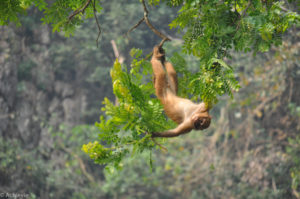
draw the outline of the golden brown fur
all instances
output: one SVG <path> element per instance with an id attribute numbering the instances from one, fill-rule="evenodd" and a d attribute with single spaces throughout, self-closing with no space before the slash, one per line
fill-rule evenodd
<path id="1" fill-rule="evenodd" d="M 152 137 L 174 137 L 189 132 L 193 129 L 198 130 L 202 130 L 208 128 L 210 124 L 211 118 L 208 112 L 208 109 L 204 103 L 196 104 L 188 99 L 182 98 L 177 95 L 178 85 L 177 80 L 177 76 L 176 72 L 174 68 L 170 62 L 165 61 L 165 57 L 164 50 L 159 46 L 155 46 L 153 50 L 153 55 L 151 61 L 154 77 L 154 84 L 156 95 L 163 105 L 165 112 L 167 116 L 178 124 L 177 128 L 173 129 L 163 132 L 156 132 L 152 133 Z"/>

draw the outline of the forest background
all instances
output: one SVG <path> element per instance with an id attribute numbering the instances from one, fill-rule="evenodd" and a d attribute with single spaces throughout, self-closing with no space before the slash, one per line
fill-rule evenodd
<path id="1" fill-rule="evenodd" d="M 118 171 L 111 167 L 105 169 L 103 165 L 95 164 L 81 149 L 83 145 L 98 139 L 99 130 L 94 124 L 99 121 L 103 99 L 115 100 L 110 75 L 110 71 L 116 58 L 115 45 L 120 55 L 118 60 L 129 67 L 133 59 L 129 52 L 132 47 L 142 49 L 144 57 L 152 51 L 153 46 L 162 40 L 143 23 L 126 36 L 123 35 L 143 16 L 143 9 L 139 1 L 112 1 L 101 2 L 102 12 L 99 18 L 102 32 L 97 47 L 96 40 L 99 29 L 92 18 L 77 27 L 73 36 L 66 38 L 63 32 L 53 32 L 53 27 L 43 24 L 40 20 L 44 14 L 36 7 L 27 7 L 27 15 L 20 17 L 21 27 L 11 24 L 0 27 L 0 193 L 12 193 L 27 194 L 31 198 L 268 198 L 300 198 L 300 98 L 299 33 L 297 25 L 290 28 L 284 35 L 282 45 L 276 47 L 272 45 L 268 53 L 232 53 L 232 58 L 225 61 L 234 68 L 236 78 L 239 82 L 241 87 L 234 97 L 222 96 L 211 111 L 213 121 L 210 128 L 202 132 L 196 132 L 163 141 L 166 152 L 158 147 L 152 153 L 146 152 L 124 157 Z M 198 62 L 196 58 L 182 52 L 182 34 L 169 29 L 169 25 L 177 15 L 179 7 L 170 7 L 163 3 L 158 6 L 149 6 L 149 17 L 154 25 L 173 40 L 165 44 L 167 56 L 172 57 L 175 52 L 184 58 L 190 71 L 196 71 Z M 298 11 L 296 4 L 285 3 L 289 10 Z M 152 162 L 148 163 L 150 154 Z"/>

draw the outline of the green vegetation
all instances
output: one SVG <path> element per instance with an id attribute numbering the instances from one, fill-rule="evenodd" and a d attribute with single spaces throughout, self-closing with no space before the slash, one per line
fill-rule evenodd
<path id="1" fill-rule="evenodd" d="M 197 101 L 201 100 L 212 106 L 213 121 L 210 128 L 203 132 L 193 132 L 180 138 L 151 140 L 151 132 L 173 128 L 176 124 L 164 116 L 160 102 L 154 95 L 151 66 L 148 58 L 153 46 L 160 41 L 144 22 L 126 36 L 122 36 L 143 17 L 143 6 L 139 0 L 122 1 L 68 0 L 47 1 L 43 0 L 5 0 L 0 2 L 0 23 L 14 32 L 23 31 L 25 36 L 11 48 L 14 53 L 22 54 L 17 68 L 19 98 L 29 100 L 27 96 L 32 85 L 36 85 L 37 90 L 51 100 L 60 103 L 88 90 L 87 100 L 79 99 L 88 104 L 83 114 L 73 113 L 81 119 L 73 129 L 63 124 L 56 126 L 55 119 L 65 116 L 50 102 L 52 112 L 41 114 L 37 111 L 29 118 L 44 130 L 42 136 L 50 136 L 48 144 L 40 143 L 34 148 L 27 146 L 26 139 L 18 140 L 23 134 L 0 137 L 0 190 L 24 191 L 34 198 L 65 198 L 153 198 L 300 198 L 299 123 L 299 39 L 299 14 L 291 10 L 297 10 L 296 2 L 246 0 L 149 0 L 147 6 L 149 10 L 149 18 L 156 28 L 170 37 L 173 41 L 164 43 L 168 60 L 172 62 L 179 75 L 179 95 Z M 40 19 L 44 25 L 51 24 L 52 34 L 48 42 L 37 37 L 34 30 L 40 26 Z M 60 87 L 51 85 L 51 81 L 72 83 L 74 87 L 57 92 Z M 112 51 L 111 40 L 116 42 L 120 56 L 110 68 L 116 56 Z M 100 120 L 94 125 L 77 125 L 82 122 L 92 124 L 100 114 Z M 11 121 L 16 122 L 19 114 L 9 115 Z M 104 98 L 101 113 L 99 100 Z M 20 184 L 14 185 L 16 179 L 23 179 Z M 47 74 L 53 70 L 53 81 Z M 2 123 L 4 116 L 0 115 L 0 131 Z M 101 33 L 98 41 L 99 25 Z M 62 36 L 73 36 L 66 39 Z M 99 20 L 98 26 L 95 17 Z"/>
<path id="2" fill-rule="evenodd" d="M 202 4 L 200 0 L 199 1 L 185 2 L 179 12 L 179 16 L 170 24 L 171 28 L 178 27 L 181 31 L 185 30 L 183 48 L 185 53 L 190 53 L 199 58 L 199 70 L 195 73 L 182 69 L 183 75 L 182 79 L 187 80 L 188 84 L 182 92 L 188 96 L 193 95 L 192 99 L 196 99 L 199 97 L 206 103 L 212 106 L 217 103 L 218 97 L 227 94 L 233 97 L 232 91 L 237 91 L 239 86 L 234 77 L 233 68 L 227 65 L 224 59 L 231 57 L 230 52 L 232 48 L 238 51 L 252 51 L 256 53 L 259 51 L 264 52 L 268 50 L 272 44 L 280 44 L 282 33 L 290 26 L 299 21 L 299 17 L 296 13 L 282 11 L 282 4 L 277 2 L 266 4 L 259 1 L 242 2 L 229 1 L 224 4 L 217 1 L 209 1 Z M 108 100 L 104 101 L 107 120 L 102 116 L 99 126 L 101 133 L 99 139 L 105 143 L 111 145 L 107 148 L 99 142 L 90 143 L 83 146 L 83 150 L 99 163 L 111 163 L 116 166 L 121 161 L 125 154 L 130 153 L 141 152 L 145 149 L 150 149 L 155 146 L 150 139 L 149 132 L 159 131 L 171 128 L 167 122 L 162 123 L 165 119 L 159 115 L 160 108 L 155 100 L 151 100 L 150 96 L 153 92 L 151 92 L 149 82 L 145 84 L 143 76 L 148 75 L 149 65 L 143 64 L 145 60 L 138 60 L 134 59 L 131 65 L 132 69 L 129 73 L 121 71 L 121 65 L 117 62 L 111 72 L 115 96 L 119 99 L 119 104 L 115 106 Z M 184 2 L 168 2 L 174 5 L 178 5 Z M 172 60 L 178 60 L 183 58 L 177 57 Z M 126 137 L 127 132 L 131 133 Z M 180 68 L 185 68 L 184 64 Z M 139 51 L 138 55 L 143 54 Z"/>

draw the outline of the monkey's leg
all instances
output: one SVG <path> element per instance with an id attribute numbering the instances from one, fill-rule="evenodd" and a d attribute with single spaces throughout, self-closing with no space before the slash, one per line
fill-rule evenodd
<path id="1" fill-rule="evenodd" d="M 165 62 L 164 64 L 166 68 L 168 75 L 169 80 L 170 88 L 175 95 L 177 95 L 178 89 L 178 85 L 177 74 L 174 68 L 170 62 Z"/>
<path id="2" fill-rule="evenodd" d="M 151 61 L 154 77 L 154 85 L 158 99 L 163 100 L 164 100 L 166 92 L 167 87 L 167 83 L 166 74 L 164 70 L 163 66 L 160 60 L 154 59 L 151 60 Z"/>

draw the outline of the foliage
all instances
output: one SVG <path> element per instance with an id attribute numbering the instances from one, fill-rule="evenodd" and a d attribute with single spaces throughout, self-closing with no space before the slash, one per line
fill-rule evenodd
<path id="1" fill-rule="evenodd" d="M 165 0 L 169 6 L 182 6 L 179 12 L 179 16 L 170 24 L 171 28 L 179 27 L 179 30 L 185 30 L 185 34 L 183 37 L 185 41 L 184 48 L 186 52 L 191 53 L 205 61 L 209 61 L 213 58 L 221 58 L 229 56 L 229 50 L 233 48 L 238 51 L 249 51 L 253 50 L 255 53 L 259 51 L 264 52 L 268 50 L 272 44 L 279 45 L 281 42 L 281 36 L 291 25 L 299 21 L 299 15 L 284 8 L 283 6 L 284 2 L 279 2 L 274 0 L 265 2 L 257 0 L 249 1 L 244 1 L 228 0 L 224 2 L 217 0 L 212 1 L 198 0 L 191 0 L 187 1 L 179 0 Z M 52 24 L 53 31 L 59 31 L 63 30 L 67 35 L 73 33 L 76 27 L 83 22 L 84 17 L 89 18 L 94 17 L 93 2 L 98 13 L 103 9 L 98 1 L 91 1 L 85 9 L 84 5 L 90 1 L 80 0 L 70 0 L 64 1 L 58 0 L 48 3 L 43 0 L 17 0 L 15 1 L 5 0 L 0 3 L 1 18 L 0 19 L 0 25 L 7 25 L 10 20 L 20 25 L 19 14 L 24 14 L 29 7 L 33 5 L 44 13 L 43 21 L 48 24 Z M 160 0 L 150 0 L 149 5 L 158 5 Z M 70 13 L 83 10 L 69 20 Z"/>
<path id="2" fill-rule="evenodd" d="M 295 74 L 299 69 L 299 42 L 289 43 L 285 40 L 284 45 L 267 54 L 258 54 L 254 59 L 248 54 L 233 54 L 233 60 L 240 79 L 242 87 L 233 100 L 221 100 L 212 111 L 214 121 L 206 132 L 196 132 L 180 137 L 171 139 L 163 145 L 168 148 L 168 154 L 160 151 L 153 151 L 153 168 L 151 174 L 143 158 L 147 158 L 149 153 L 143 153 L 137 157 L 126 157 L 123 162 L 123 169 L 117 171 L 111 168 L 105 171 L 106 183 L 102 188 L 110 197 L 123 198 L 235 198 L 270 198 L 274 199 L 289 198 L 298 198 L 292 193 L 298 179 L 299 141 L 299 132 L 299 117 L 286 104 L 282 104 L 286 96 L 285 91 L 290 91 L 288 80 L 293 77 L 297 80 L 293 83 L 298 86 L 299 78 Z M 279 92 L 281 96 L 268 103 L 264 103 L 263 109 L 259 115 L 252 112 L 266 99 L 278 94 Z M 184 60 L 177 59 L 179 64 L 174 66 L 184 74 Z M 184 87 L 181 83 L 180 95 L 184 95 Z M 298 89 L 294 87 L 295 96 L 299 96 Z M 294 67 L 289 76 L 288 72 L 290 67 Z M 299 98 L 295 98 L 293 102 L 298 103 Z M 289 117 L 297 117 L 293 120 Z M 292 39 L 290 34 L 287 38 Z M 183 83 L 186 78 L 182 77 Z M 279 130 L 274 133 L 274 129 Z"/>
<path id="3" fill-rule="evenodd" d="M 83 146 L 82 149 L 93 159 L 98 163 L 105 164 L 109 163 L 118 166 L 123 157 L 128 153 L 134 154 L 143 152 L 146 149 L 150 149 L 154 147 L 154 145 L 150 138 L 151 136 L 150 132 L 157 132 L 175 125 L 171 122 L 167 122 L 165 118 L 161 113 L 162 109 L 158 99 L 151 97 L 154 91 L 152 83 L 149 79 L 149 75 L 151 72 L 151 67 L 149 62 L 147 62 L 143 59 L 138 59 L 142 52 L 141 50 L 133 50 L 132 53 L 136 57 L 132 62 L 130 73 L 127 73 L 126 67 L 121 65 L 117 59 L 111 71 L 111 74 L 114 94 L 115 94 L 118 100 L 115 104 L 106 98 L 103 103 L 106 106 L 101 110 L 105 111 L 107 118 L 103 116 L 100 117 L 101 122 L 96 124 L 100 131 L 99 138 L 101 143 L 96 141 Z M 106 148 L 102 144 L 104 143 L 112 147 Z M 148 81 L 143 84 L 146 79 Z"/>
<path id="4" fill-rule="evenodd" d="M 231 50 L 255 53 L 268 51 L 272 45 L 280 45 L 283 33 L 294 24 L 299 24 L 299 15 L 284 8 L 283 2 L 254 0 L 250 1 L 243 1 L 229 0 L 223 1 L 215 0 L 211 1 L 201 0 L 164 0 L 170 6 L 181 6 L 179 14 L 169 26 L 183 32 L 183 51 L 188 54 L 192 54 L 199 59 L 198 71 L 194 73 L 181 69 L 183 73 L 182 80 L 185 80 L 185 84 L 180 86 L 182 96 L 192 96 L 193 101 L 200 98 L 211 107 L 218 102 L 218 97 L 227 94 L 233 98 L 233 91 L 239 90 L 239 85 L 234 76 L 234 69 L 226 63 L 231 57 Z M 154 93 L 150 80 L 146 84 L 144 77 L 152 72 L 149 63 L 142 59 L 136 59 L 142 54 L 137 50 L 136 57 L 132 62 L 130 73 L 116 61 L 111 72 L 114 93 L 118 100 L 117 105 L 105 98 L 103 110 L 107 117 L 102 116 L 96 125 L 101 131 L 99 136 L 100 142 L 96 141 L 83 146 L 83 150 L 89 154 L 97 163 L 105 164 L 109 163 L 117 167 L 124 156 L 129 153 L 141 152 L 147 149 L 152 149 L 155 145 L 150 139 L 150 133 L 163 130 L 174 126 L 173 122 L 168 122 L 162 114 L 162 108 L 157 99 L 150 97 Z M 0 8 L 1 14 L 0 23 L 4 25 L 11 21 L 19 23 L 18 14 L 22 13 L 31 5 L 37 6 L 44 14 L 42 21 L 48 24 L 52 24 L 53 31 L 64 31 L 67 36 L 74 33 L 75 28 L 83 22 L 83 18 L 94 18 L 94 7 L 99 13 L 102 9 L 100 1 L 69 0 L 65 1 L 60 0 L 54 1 L 48 5 L 44 0 L 27 0 L 9 1 L 1 1 Z M 174 65 L 185 62 L 176 54 L 173 59 Z M 160 5 L 160 0 L 150 0 L 148 5 Z"/>
<path id="5" fill-rule="evenodd" d="M 64 31 L 65 35 L 68 36 L 74 33 L 75 27 L 83 23 L 83 18 L 90 18 L 94 17 L 93 6 L 92 2 L 84 11 L 84 14 L 80 13 L 78 15 L 74 16 L 72 20 L 69 19 L 70 13 L 74 12 L 83 8 L 86 1 L 84 0 L 59 0 L 49 3 L 44 0 L 15 0 L 13 1 L 9 0 L 5 0 L 0 2 L 0 14 L 1 12 L 0 21 L 0 25 L 6 25 L 10 22 L 13 22 L 20 26 L 21 24 L 19 17 L 20 14 L 25 14 L 27 9 L 33 6 L 37 7 L 41 12 L 43 10 L 44 16 L 41 20 L 45 23 L 52 24 L 53 31 Z M 99 3 L 99 1 L 95 1 L 95 8 L 99 13 L 102 8 Z"/>
<path id="6" fill-rule="evenodd" d="M 169 6 L 177 6 L 182 5 L 177 18 L 170 24 L 170 28 L 174 28 L 178 27 L 180 31 L 185 31 L 183 48 L 186 53 L 191 53 L 195 56 L 200 58 L 200 71 L 190 79 L 191 94 L 195 96 L 199 96 L 207 103 L 211 105 L 216 104 L 218 95 L 228 94 L 232 97 L 232 90 L 238 90 L 238 83 L 234 80 L 233 71 L 223 60 L 225 57 L 230 58 L 230 49 L 247 52 L 253 50 L 254 54 L 259 51 L 264 52 L 268 50 L 272 44 L 279 45 L 281 41 L 282 34 L 293 24 L 299 22 L 299 16 L 296 12 L 287 11 L 283 6 L 283 2 L 271 1 L 265 2 L 257 0 L 253 1 L 241 1 L 229 0 L 224 3 L 219 1 L 203 1 L 199 0 L 187 1 L 176 1 L 172 0 L 166 1 Z M 102 9 L 98 1 L 93 2 L 80 0 L 74 1 L 55 1 L 50 5 L 41 0 L 21 0 L 13 2 L 7 1 L 2 2 L 2 8 L 7 7 L 1 19 L 1 24 L 7 24 L 8 21 L 13 21 L 19 23 L 17 13 L 21 12 L 21 8 L 25 9 L 33 4 L 45 12 L 42 20 L 46 23 L 51 23 L 53 27 L 53 31 L 63 31 L 68 35 L 74 32 L 75 27 L 83 22 L 83 15 L 87 18 L 93 17 L 93 3 L 96 3 L 95 8 L 98 12 Z M 149 1 L 149 5 L 159 5 L 159 0 L 154 1 Z M 70 19 L 69 13 L 75 13 L 81 11 L 78 15 L 74 15 L 74 19 Z M 219 67 L 215 67 L 217 62 L 218 66 L 226 67 L 225 71 L 219 69 Z M 206 80 L 201 77 L 205 73 Z"/>
<path id="7" fill-rule="evenodd" d="M 284 2 L 271 1 L 265 2 L 257 0 L 253 1 L 239 1 L 229 0 L 224 3 L 217 1 L 206 1 L 196 0 L 186 2 L 179 12 L 179 16 L 170 24 L 171 29 L 177 27 L 181 30 L 186 30 L 184 37 L 185 42 L 184 47 L 185 51 L 199 57 L 205 61 L 215 58 L 229 57 L 229 50 L 233 48 L 238 51 L 242 51 L 247 52 L 252 50 L 256 53 L 258 51 L 264 52 L 268 50 L 273 43 L 277 45 L 281 43 L 281 37 L 283 32 L 294 23 L 299 22 L 299 16 L 296 12 L 287 11 L 282 7 Z"/>
<path id="8" fill-rule="evenodd" d="M 69 198 L 95 198 L 104 194 L 99 191 L 99 186 L 95 186 L 96 181 L 90 181 L 84 168 L 90 169 L 94 166 L 92 162 L 86 160 L 84 155 L 80 150 L 80 145 L 91 140 L 95 139 L 97 129 L 93 126 L 83 125 L 70 129 L 64 126 L 60 126 L 59 130 L 48 129 L 52 136 L 48 141 L 47 145 L 37 147 L 33 150 L 25 149 L 20 140 L 0 138 L 0 173 L 1 191 L 6 191 L 10 193 L 19 193 L 23 191 L 32 198 L 41 198 L 45 194 L 49 198 L 64 198 L 67 194 Z M 99 177 L 99 172 L 93 174 L 94 178 Z M 53 154 L 48 153 L 51 150 Z M 5 189 L 9 187 L 11 189 Z"/>
<path id="9" fill-rule="evenodd" d="M 295 23 L 299 23 L 299 16 L 296 12 L 286 11 L 283 7 L 283 2 L 269 1 L 266 3 L 258 0 L 252 1 L 237 1 L 229 0 L 224 3 L 219 1 L 206 1 L 197 0 L 193 1 L 186 1 L 179 12 L 179 16 L 170 24 L 170 28 L 177 28 L 185 33 L 183 37 L 184 41 L 183 50 L 187 53 L 191 53 L 195 56 L 200 58 L 201 67 L 201 71 L 191 79 L 192 95 L 199 95 L 205 102 L 213 104 L 217 102 L 217 95 L 222 95 L 226 93 L 232 96 L 231 90 L 237 90 L 239 86 L 234 80 L 233 70 L 226 65 L 223 58 L 231 58 L 231 50 L 247 52 L 253 51 L 255 55 L 258 51 L 263 52 L 268 51 L 272 44 L 279 45 L 281 42 L 282 35 L 288 27 Z M 221 73 L 218 68 L 212 70 L 217 63 L 228 70 Z M 183 1 L 169 1 L 170 4 L 177 5 Z M 203 79 L 202 75 L 209 71 L 210 75 L 205 75 L 209 79 Z"/>
<path id="10" fill-rule="evenodd" d="M 291 158 L 293 163 L 293 165 L 290 171 L 290 173 L 292 180 L 291 186 L 294 192 L 298 195 L 300 194 L 300 159 L 299 155 L 300 151 L 300 136 L 297 136 L 297 137 L 293 139 L 291 137 L 289 140 L 289 145 L 291 145 L 287 147 L 287 151 Z"/>
<path id="11" fill-rule="evenodd" d="M 223 96 L 221 95 L 228 94 L 233 99 L 233 95 L 232 91 L 238 91 L 239 87 L 240 87 L 234 76 L 233 69 L 220 59 L 213 58 L 209 64 L 211 66 L 208 68 L 206 68 L 205 65 L 201 65 L 199 72 L 192 75 L 192 79 L 190 82 L 189 87 L 193 89 L 191 89 L 191 93 L 200 95 L 201 99 L 205 102 L 210 105 L 210 107 L 214 104 L 216 104 L 218 100 L 218 96 Z"/>
<path id="12" fill-rule="evenodd" d="M 240 92 L 234 94 L 234 99 L 229 102 L 223 98 L 211 111 L 214 121 L 206 132 L 192 133 L 183 137 L 170 139 L 164 145 L 169 149 L 167 154 L 153 150 L 154 144 L 144 132 L 138 137 L 144 141 L 133 138 L 131 130 L 123 130 L 127 123 L 119 113 L 134 119 L 138 111 L 130 113 L 111 101 L 103 108 L 114 112 L 98 124 L 105 123 L 104 128 L 114 129 L 112 133 L 103 133 L 111 140 L 115 134 L 119 142 L 117 147 L 102 137 L 95 146 L 99 146 L 92 155 L 97 159 L 99 151 L 106 149 L 108 155 L 114 154 L 116 149 L 125 149 L 134 156 L 125 156 L 120 164 L 118 157 L 113 155 L 111 164 L 123 169 L 116 171 L 112 166 L 103 171 L 101 166 L 92 164 L 80 150 L 80 146 L 84 143 L 91 142 L 91 147 L 97 138 L 98 128 L 78 127 L 72 130 L 62 126 L 57 130 L 53 130 L 54 143 L 46 137 L 49 133 L 41 133 L 41 145 L 29 150 L 25 144 L 0 137 L 0 190 L 7 190 L 3 183 L 10 180 L 9 191 L 17 193 L 23 191 L 30 194 L 31 198 L 173 198 L 296 198 L 295 194 L 299 193 L 299 126 L 299 80 L 299 39 L 294 39 L 291 46 L 285 43 L 281 48 L 272 48 L 272 53 L 259 54 L 254 58 L 249 54 L 232 54 L 233 60 L 224 59 L 230 67 L 214 65 L 208 68 L 199 62 L 196 69 L 187 57 L 183 58 L 175 53 L 170 59 L 180 76 L 180 96 L 191 97 L 191 92 L 199 92 L 199 96 L 193 95 L 193 100 L 198 99 L 202 92 L 191 90 L 200 84 L 200 80 L 193 81 L 201 75 L 200 71 L 208 71 L 216 83 L 218 76 L 226 75 L 226 71 L 235 70 L 241 85 Z M 145 34 L 145 27 L 140 27 L 131 33 L 135 41 L 118 37 L 131 26 L 130 22 L 138 16 L 134 11 L 124 15 L 128 10 L 135 8 L 138 13 L 139 4 L 132 5 L 118 0 L 102 2 L 111 12 L 105 14 L 100 24 L 109 34 L 104 34 L 101 43 L 101 50 L 97 49 L 94 42 L 93 31 L 94 23 L 85 23 L 75 32 L 75 37 L 65 40 L 59 37 L 51 38 L 50 48 L 52 64 L 62 74 L 68 71 L 94 71 L 102 76 L 97 80 L 97 75 L 90 76 L 89 81 L 98 81 L 98 86 L 92 92 L 106 95 L 108 80 L 104 66 L 108 66 L 113 58 L 109 41 L 116 38 L 120 52 L 128 52 L 131 46 L 142 46 L 143 52 L 150 52 L 151 46 L 156 40 L 153 34 Z M 122 103 L 136 104 L 130 100 L 132 90 L 137 90 L 149 83 L 148 91 L 153 93 L 150 77 L 151 71 L 149 63 L 139 57 L 134 62 L 141 64 L 136 73 L 141 74 L 147 70 L 141 81 L 123 65 L 117 74 L 121 74 L 122 80 L 116 79 L 121 99 L 126 98 Z M 21 80 L 31 80 L 31 70 L 41 68 L 24 59 L 20 66 L 18 75 Z M 159 10 L 155 16 L 150 15 L 151 19 L 159 19 L 160 28 L 169 15 L 169 9 Z M 83 160 L 87 170 L 97 182 L 90 182 L 82 170 L 76 156 Z M 160 117 L 161 129 L 170 128 L 175 124 Z M 128 81 L 133 88 L 123 97 L 122 91 L 127 92 L 121 85 L 128 85 Z M 142 93 L 143 98 L 157 103 L 154 96 Z M 169 46 L 171 42 L 166 45 L 167 55 L 172 55 L 175 50 Z M 182 0 L 170 0 L 166 3 L 181 5 Z M 140 152 L 138 142 L 146 149 L 138 156 L 133 155 Z M 133 140 L 137 147 L 133 150 L 132 142 L 127 142 L 123 137 Z M 60 81 L 70 81 L 66 76 L 59 76 Z M 145 159 L 149 159 L 148 164 L 154 164 L 151 172 Z M 288 74 L 289 66 L 296 67 Z M 77 81 L 75 86 L 86 84 Z M 262 103 L 263 109 L 255 112 Z M 85 85 L 90 92 L 92 85 Z M 113 118 L 121 118 L 120 124 Z M 60 98 L 51 91 L 51 96 Z M 36 24 L 25 24 L 31 28 Z M 214 76 L 214 70 L 221 71 Z M 29 43 L 36 48 L 36 43 Z M 79 72 L 76 76 L 84 77 Z M 92 95 L 87 95 L 91 102 Z M 33 35 L 28 34 L 26 40 Z M 217 84 L 210 89 L 216 89 Z M 95 105 L 100 100 L 98 96 Z M 19 121 L 11 118 L 12 122 Z M 294 78 L 295 82 L 288 82 Z M 293 37 L 288 35 L 288 40 Z M 285 102 L 290 97 L 291 101 Z M 157 4 L 158 0 L 152 0 Z M 129 64 L 129 58 L 125 61 Z M 211 59 L 209 63 L 215 63 Z M 269 98 L 273 99 L 265 103 Z M 155 156 L 152 161 L 151 155 Z"/>
<path id="13" fill-rule="evenodd" d="M 192 95 L 194 100 L 200 98 L 211 107 L 218 102 L 218 96 L 226 94 L 233 97 L 232 91 L 237 91 L 239 87 L 238 83 L 235 79 L 233 68 L 223 61 L 224 58 L 231 58 L 229 49 L 233 48 L 237 51 L 242 51 L 246 52 L 252 49 L 255 54 L 258 51 L 266 52 L 272 44 L 280 44 L 282 33 L 292 24 L 299 20 L 299 16 L 293 12 L 288 12 L 282 15 L 281 3 L 264 4 L 259 1 L 244 2 L 228 1 L 224 4 L 217 1 L 210 1 L 206 2 L 196 1 L 189 1 L 184 3 L 179 15 L 170 25 L 171 28 L 179 27 L 179 30 L 185 31 L 183 48 L 186 53 L 193 53 L 194 56 L 199 57 L 199 65 L 197 73 L 191 73 L 185 70 L 185 61 L 176 54 L 171 59 L 177 70 L 179 65 L 182 65 L 178 71 L 184 75 L 180 78 L 189 85 L 180 85 L 182 96 L 188 96 Z M 168 128 L 167 124 L 160 114 L 159 104 L 154 100 L 150 100 L 150 96 L 154 90 L 148 90 L 149 86 L 143 85 L 141 73 L 148 74 L 144 72 L 146 70 L 142 60 L 138 69 L 144 69 L 141 71 L 137 70 L 133 67 L 128 75 L 126 71 L 121 71 L 120 65 L 116 62 L 111 73 L 114 89 L 114 93 L 119 101 L 119 105 L 115 105 L 107 99 L 104 101 L 107 118 L 102 117 L 99 126 L 100 132 L 100 143 L 97 141 L 83 146 L 83 150 L 89 154 L 92 159 L 101 164 L 112 163 L 117 167 L 124 156 L 128 153 L 135 153 L 136 149 L 141 152 L 154 146 L 150 144 L 148 132 L 154 132 Z M 111 148 L 104 148 L 103 143 L 110 145 L 112 144 Z M 132 65 L 135 67 L 139 60 L 133 60 Z M 152 1 L 151 3 L 156 5 L 158 1 Z M 177 5 L 175 1 L 172 5 Z"/>

